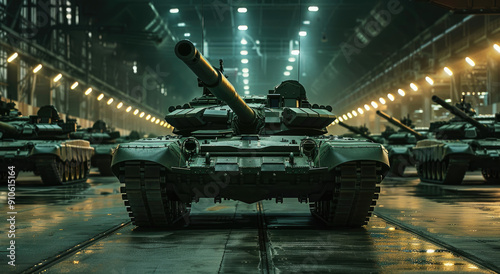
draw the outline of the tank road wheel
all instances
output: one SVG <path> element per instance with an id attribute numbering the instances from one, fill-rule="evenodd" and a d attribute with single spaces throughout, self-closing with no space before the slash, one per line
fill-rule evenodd
<path id="1" fill-rule="evenodd" d="M 398 159 L 403 156 L 392 156 L 390 160 L 391 165 L 390 169 L 390 173 L 392 176 L 403 177 L 406 166 L 406 161 Z"/>
<path id="2" fill-rule="evenodd" d="M 141 227 L 169 227 L 184 219 L 188 219 L 189 209 L 188 204 L 178 201 L 170 200 L 167 196 L 166 168 L 155 163 L 142 161 L 130 161 L 120 165 L 119 179 L 122 184 L 121 190 L 123 199 L 130 217 L 134 224 Z"/>
<path id="3" fill-rule="evenodd" d="M 421 162 L 417 162 L 416 168 L 417 170 L 417 174 L 419 177 L 419 178 L 423 179 L 424 177 L 424 164 Z"/>
<path id="4" fill-rule="evenodd" d="M 327 199 L 315 202 L 311 207 L 311 213 L 331 227 L 359 227 L 365 225 L 371 215 L 380 191 L 379 183 L 382 181 L 382 168 L 377 162 L 363 161 L 357 161 L 355 162 L 349 162 L 341 165 L 335 169 L 334 190 Z"/>
<path id="5" fill-rule="evenodd" d="M 76 167 L 76 163 L 75 161 L 71 161 L 70 164 L 70 180 L 72 181 L 77 179 Z"/>
<path id="6" fill-rule="evenodd" d="M 64 183 L 64 178 L 63 174 L 65 165 L 59 160 L 52 157 L 42 157 L 35 159 L 35 169 L 40 176 L 44 185 L 60 185 Z"/>
<path id="7" fill-rule="evenodd" d="M 82 176 L 81 169 L 81 165 L 79 161 L 76 161 L 75 164 L 75 178 L 78 179 L 78 180 L 83 178 Z"/>
<path id="8" fill-rule="evenodd" d="M 441 161 L 437 161 L 436 164 L 436 180 L 441 181 L 442 181 L 444 177 L 443 178 L 442 167 L 443 165 Z"/>
<path id="9" fill-rule="evenodd" d="M 80 177 L 81 179 L 85 179 L 87 175 L 86 170 L 85 164 L 86 162 L 84 161 L 79 164 L 80 166 L 79 170 L 80 172 Z"/>
<path id="10" fill-rule="evenodd" d="M 67 182 L 70 181 L 71 177 L 70 179 L 70 175 L 71 169 L 70 164 L 67 160 L 64 164 L 64 165 L 63 182 Z"/>
<path id="11" fill-rule="evenodd" d="M 488 168 L 483 168 L 481 171 L 484 179 L 489 183 L 500 183 L 500 170 L 496 169 Z"/>

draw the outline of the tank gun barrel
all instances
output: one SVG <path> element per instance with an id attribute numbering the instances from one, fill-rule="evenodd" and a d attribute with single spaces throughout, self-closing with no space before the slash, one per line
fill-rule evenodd
<path id="1" fill-rule="evenodd" d="M 375 140 L 375 139 L 361 131 L 354 127 L 348 125 L 342 122 L 337 120 L 337 121 L 335 122 L 344 127 L 350 131 L 356 134 L 358 134 L 367 139 L 373 142 L 379 143 Z"/>
<path id="2" fill-rule="evenodd" d="M 1 122 L 0 120 L 0 132 L 3 132 L 8 135 L 17 135 L 18 133 L 18 131 L 16 127 L 4 122 Z"/>
<path id="3" fill-rule="evenodd" d="M 469 123 L 473 125 L 477 128 L 484 133 L 485 133 L 489 132 L 489 128 L 485 125 L 480 123 L 476 120 L 474 119 L 458 108 L 447 103 L 436 95 L 434 95 L 433 97 L 432 95 L 432 100 L 436 103 L 440 105 L 444 108 L 450 111 L 450 113 L 451 113 Z"/>
<path id="4" fill-rule="evenodd" d="M 379 110 L 377 110 L 376 113 L 381 117 L 385 119 L 392 124 L 415 136 L 418 139 L 416 140 L 421 140 L 426 139 L 426 137 L 420 133 L 409 127 L 397 119 Z"/>
<path id="5" fill-rule="evenodd" d="M 186 64 L 198 77 L 213 94 L 221 100 L 226 102 L 227 105 L 238 115 L 238 119 L 242 122 L 251 124 L 255 123 L 256 117 L 255 113 L 243 100 L 237 93 L 233 86 L 220 71 L 212 67 L 208 61 L 203 56 L 195 47 L 191 41 L 183 40 L 176 44 L 175 51 L 176 56 Z"/>

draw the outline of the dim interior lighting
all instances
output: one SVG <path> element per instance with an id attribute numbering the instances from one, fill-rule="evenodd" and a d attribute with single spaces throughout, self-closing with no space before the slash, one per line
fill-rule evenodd
<path id="1" fill-rule="evenodd" d="M 493 47 L 496 51 L 500 53 L 500 46 L 498 44 L 494 44 Z"/>
<path id="2" fill-rule="evenodd" d="M 351 112 L 347 113 L 348 118 L 350 118 L 350 119 L 354 116 L 350 113 Z"/>
<path id="3" fill-rule="evenodd" d="M 340 122 L 344 122 L 343 121 L 342 117 L 338 117 L 338 119 Z"/>
<path id="4" fill-rule="evenodd" d="M 243 82 L 246 86 L 249 82 L 249 80 L 247 79 L 243 79 Z"/>
<path id="5" fill-rule="evenodd" d="M 372 101 L 371 104 L 373 108 L 378 108 L 378 104 L 374 101 Z"/>
<path id="6" fill-rule="evenodd" d="M 430 249 L 426 250 L 426 253 L 433 253 L 436 251 L 433 249 Z"/>
<path id="7" fill-rule="evenodd" d="M 475 66 L 475 62 L 469 57 L 466 57 L 465 60 L 470 66 L 474 67 Z"/>
<path id="8" fill-rule="evenodd" d="M 363 114 L 364 112 L 362 108 L 361 107 L 357 109 L 357 110 L 359 114 Z"/>
<path id="9" fill-rule="evenodd" d="M 442 265 L 446 266 L 454 266 L 454 263 L 448 262 L 447 262 Z"/>
<path id="10" fill-rule="evenodd" d="M 305 31 L 300 31 L 299 34 L 299 36 L 303 37 L 307 36 L 307 32 Z"/>
<path id="11" fill-rule="evenodd" d="M 43 64 L 41 64 L 37 65 L 33 70 L 33 73 L 36 73 L 41 70 L 43 66 L 41 65 Z"/>
<path id="12" fill-rule="evenodd" d="M 179 13 L 179 9 L 177 8 L 172 8 L 168 11 L 171 13 L 176 14 L 174 13 Z"/>
<path id="13" fill-rule="evenodd" d="M 315 12 L 319 11 L 319 8 L 316 6 L 309 6 L 308 9 L 308 11 Z"/>
<path id="14" fill-rule="evenodd" d="M 176 25 L 179 27 L 184 27 L 187 25 L 183 22 L 181 22 Z"/>
<path id="15" fill-rule="evenodd" d="M 152 117 L 151 120 L 152 124 L 156 119 L 155 117 Z"/>
<path id="16" fill-rule="evenodd" d="M 242 76 L 246 78 L 249 77 L 249 73 L 243 73 Z"/>
<path id="17" fill-rule="evenodd" d="M 92 88 L 88 88 L 85 92 L 85 93 L 83 94 L 88 95 L 92 92 Z"/>
<path id="18" fill-rule="evenodd" d="M 244 31 L 248 30 L 248 26 L 246 25 L 239 25 L 238 28 L 238 30 Z"/>
<path id="19" fill-rule="evenodd" d="M 449 75 L 450 76 L 454 75 L 453 74 L 453 72 L 448 67 L 444 67 L 444 69 L 445 73 Z"/>
<path id="20" fill-rule="evenodd" d="M 139 116 L 141 118 L 143 118 L 145 115 L 144 111 L 143 113 L 142 111 Z"/>
<path id="21" fill-rule="evenodd" d="M 133 115 L 137 115 L 139 112 L 138 108 L 137 110 L 136 108 L 135 111 L 134 110 Z"/>
<path id="22" fill-rule="evenodd" d="M 395 98 L 390 92 L 387 96 L 390 101 L 394 101 L 395 99 Z"/>
<path id="23" fill-rule="evenodd" d="M 132 107 L 130 106 L 126 108 L 126 112 L 130 112 L 132 109 Z"/>
<path id="24" fill-rule="evenodd" d="M 163 121 L 162 121 L 160 122 L 160 126 L 162 126 L 166 123 Z"/>
<path id="25" fill-rule="evenodd" d="M 155 124 L 159 124 L 160 123 L 160 119 L 156 119 L 156 120 Z"/>
<path id="26" fill-rule="evenodd" d="M 386 104 L 386 100 L 384 98 L 380 97 L 379 100 L 379 101 L 382 105 Z"/>
<path id="27" fill-rule="evenodd" d="M 244 73 L 248 73 L 249 71 L 249 69 L 247 68 L 243 68 L 242 71 Z"/>
<path id="28" fill-rule="evenodd" d="M 402 89 L 398 89 L 398 94 L 401 96 L 405 96 L 405 91 Z"/>
<path id="29" fill-rule="evenodd" d="M 145 119 L 148 120 L 152 117 L 150 116 L 152 115 L 148 114 Z"/>
<path id="30" fill-rule="evenodd" d="M 452 102 L 452 100 L 448 98 L 449 99 L 445 99 L 445 102 L 450 103 Z"/>
<path id="31" fill-rule="evenodd" d="M 431 85 L 435 84 L 434 83 L 433 79 L 428 76 L 426 76 L 425 79 L 427 82 L 428 83 Z"/>
<path id="32" fill-rule="evenodd" d="M 184 37 L 190 37 L 191 36 L 190 33 L 184 33 Z"/>
<path id="33" fill-rule="evenodd" d="M 104 98 L 104 94 L 100 94 L 97 98 L 98 101 L 100 101 Z"/>
<path id="34" fill-rule="evenodd" d="M 18 57 L 18 53 L 16 52 L 15 52 L 10 56 L 8 57 L 7 62 L 9 63 L 13 61 Z"/>
<path id="35" fill-rule="evenodd" d="M 290 71 L 293 70 L 293 66 L 286 66 L 286 70 Z"/>
<path id="36" fill-rule="evenodd" d="M 346 114 L 343 114 L 342 117 L 344 120 L 348 120 L 348 118 Z"/>
<path id="37" fill-rule="evenodd" d="M 246 39 L 242 38 L 240 42 L 242 45 L 246 45 L 248 43 Z"/>
<path id="38" fill-rule="evenodd" d="M 289 71 L 285 71 L 284 74 L 286 76 L 290 76 L 290 72 Z"/>
<path id="39" fill-rule="evenodd" d="M 120 102 L 117 106 L 116 108 L 119 109 L 123 106 L 123 102 Z"/>
<path id="40" fill-rule="evenodd" d="M 249 86 L 244 86 L 244 89 L 247 90 L 249 89 Z"/>
<path id="41" fill-rule="evenodd" d="M 296 60 L 296 58 L 292 57 L 288 58 L 288 61 L 291 62 L 295 62 Z"/>
<path id="42" fill-rule="evenodd" d="M 412 83 L 411 82 L 410 87 L 413 91 L 417 91 L 418 90 L 418 86 L 416 84 Z"/>
<path id="43" fill-rule="evenodd" d="M 239 54 L 244 55 L 248 55 L 248 51 L 247 50 L 243 50 L 239 52 L 241 53 Z"/>
<path id="44" fill-rule="evenodd" d="M 299 55 L 300 53 L 300 51 L 298 50 L 292 50 L 291 53 L 293 55 Z"/>
<path id="45" fill-rule="evenodd" d="M 370 108 L 367 103 L 366 105 L 365 103 L 364 107 L 367 112 L 368 110 L 369 112 Z"/>
<path id="46" fill-rule="evenodd" d="M 354 109 L 352 112 L 352 116 L 353 114 L 356 118 L 358 114 L 357 113 Z"/>
<path id="47" fill-rule="evenodd" d="M 54 77 L 53 82 L 57 82 L 62 78 L 62 74 L 60 73 Z"/>
<path id="48" fill-rule="evenodd" d="M 308 20 L 306 20 L 302 22 L 304 23 L 302 24 L 306 25 L 310 25 L 310 21 Z"/>
<path id="49" fill-rule="evenodd" d="M 78 82 L 74 82 L 71 86 L 70 88 L 73 90 L 80 84 Z"/>
<path id="50" fill-rule="evenodd" d="M 171 128 L 173 127 L 171 125 L 167 123 L 166 126 L 166 127 L 170 129 Z"/>
<path id="51" fill-rule="evenodd" d="M 242 58 L 241 63 L 246 64 L 250 61 L 247 59 L 243 59 Z"/>
<path id="52" fill-rule="evenodd" d="M 246 13 L 247 12 L 247 8 L 243 7 L 241 7 L 237 9 L 238 13 Z"/>
<path id="53" fill-rule="evenodd" d="M 115 99 L 111 98 L 107 101 L 107 105 L 111 105 L 114 100 Z"/>
<path id="54" fill-rule="evenodd" d="M 245 91 L 244 92 L 245 95 L 249 95 L 251 93 L 247 90 Z"/>

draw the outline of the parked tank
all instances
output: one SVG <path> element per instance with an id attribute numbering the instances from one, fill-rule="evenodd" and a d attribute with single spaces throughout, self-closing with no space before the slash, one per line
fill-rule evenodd
<path id="1" fill-rule="evenodd" d="M 348 125 L 343 122 L 336 120 L 336 123 L 347 129 L 351 132 L 355 134 L 356 135 L 348 135 L 344 134 L 343 137 L 349 137 L 362 138 L 378 143 L 382 143 L 379 136 L 377 139 L 370 135 L 370 133 L 369 129 L 365 126 L 355 127 Z"/>
<path id="2" fill-rule="evenodd" d="M 476 116 L 474 111 L 468 104 L 463 101 L 455 106 L 450 105 L 435 95 L 431 99 L 445 108 L 456 116 L 447 123 L 440 123 L 435 133 L 437 139 L 432 139 L 419 141 L 413 149 L 413 152 L 417 161 L 417 171 L 422 181 L 446 184 L 461 184 L 467 171 L 481 170 L 484 178 L 487 182 L 500 183 L 500 178 L 499 174 L 500 168 L 500 114 L 485 116 Z"/>
<path id="3" fill-rule="evenodd" d="M 391 168 L 389 174 L 402 177 L 407 166 L 414 166 L 416 162 L 413 155 L 411 148 L 416 145 L 417 141 L 422 140 L 427 138 L 426 134 L 413 129 L 412 121 L 408 118 L 406 118 L 401 121 L 377 109 L 377 114 L 400 129 L 399 131 L 394 131 L 386 137 L 388 143 L 384 146 L 388 149 Z"/>
<path id="4" fill-rule="evenodd" d="M 196 202 L 201 198 L 213 198 L 215 202 L 230 199 L 251 203 L 274 198 L 280 203 L 285 198 L 295 197 L 301 202 L 310 202 L 312 214 L 330 226 L 347 227 L 358 227 L 364 225 L 371 214 L 379 193 L 379 184 L 389 168 L 389 164 L 386 150 L 379 144 L 364 141 L 326 136 L 326 127 L 337 118 L 324 107 L 312 108 L 307 100 L 304 87 L 296 81 L 285 81 L 261 98 L 250 98 L 250 103 L 241 98 L 223 74 L 222 70 L 213 68 L 189 40 L 177 42 L 175 53 L 200 79 L 202 83 L 211 93 L 204 95 L 206 100 L 213 100 L 214 104 L 189 104 L 166 115 L 165 120 L 174 127 L 176 136 L 165 136 L 140 140 L 126 144 L 120 144 L 114 155 L 112 165 L 113 171 L 123 184 L 121 191 L 132 220 L 137 226 L 158 227 L 168 226 L 187 216 L 191 202 Z"/>
<path id="5" fill-rule="evenodd" d="M 81 139 L 89 141 L 95 152 L 93 156 L 92 155 L 91 165 L 98 168 L 100 175 L 105 176 L 112 176 L 113 174 L 111 168 L 112 153 L 116 148 L 120 139 L 120 132 L 109 129 L 104 121 L 99 120 L 94 123 L 92 127 L 72 133 L 71 136 L 72 139 Z"/>
<path id="6" fill-rule="evenodd" d="M 43 106 L 36 115 L 25 117 L 14 115 L 2 116 L 0 123 L 0 167 L 2 180 L 7 176 L 8 167 L 14 167 L 16 175 L 21 171 L 32 171 L 41 177 L 43 184 L 50 185 L 56 185 L 86 180 L 90 166 L 90 160 L 94 150 L 86 140 L 68 140 L 70 132 L 76 131 L 76 120 L 69 119 L 65 122 L 61 120 L 54 106 Z"/>

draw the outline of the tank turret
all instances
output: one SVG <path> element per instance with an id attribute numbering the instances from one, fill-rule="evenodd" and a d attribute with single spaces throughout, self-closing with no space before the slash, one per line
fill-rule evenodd
<path id="1" fill-rule="evenodd" d="M 76 131 L 76 120 L 72 119 L 67 119 L 66 122 L 60 119 L 57 111 L 53 105 L 42 106 L 36 115 L 32 115 L 27 119 L 12 119 L 7 122 L 0 122 L 0 132 L 3 132 L 2 138 L 27 139 L 64 139 L 68 138 L 68 134 Z"/>
<path id="2" fill-rule="evenodd" d="M 233 86 L 221 72 L 221 71 L 214 68 L 209 63 L 194 46 L 189 40 L 184 40 L 177 43 L 175 47 L 175 54 L 180 59 L 194 72 L 205 87 L 209 90 L 219 99 L 225 102 L 233 111 L 237 115 L 238 125 L 242 132 L 251 133 L 258 133 L 259 129 L 260 119 L 254 110 L 248 106 L 238 94 Z"/>
<path id="3" fill-rule="evenodd" d="M 473 118 L 465 112 L 457 107 L 455 106 L 450 105 L 440 98 L 435 95 L 431 97 L 433 101 L 449 111 L 460 119 L 471 124 L 477 128 L 482 134 L 486 135 L 490 135 L 491 131 L 485 124 L 482 124 L 478 121 Z M 472 116 L 476 112 L 471 112 Z"/>
<path id="4" fill-rule="evenodd" d="M 406 125 L 397 119 L 379 110 L 377 110 L 376 113 L 381 117 L 385 119 L 392 124 L 398 127 L 402 130 L 407 132 L 413 135 L 417 140 L 421 140 L 426 139 L 426 137 L 420 133 L 416 131 L 410 127 Z"/>

